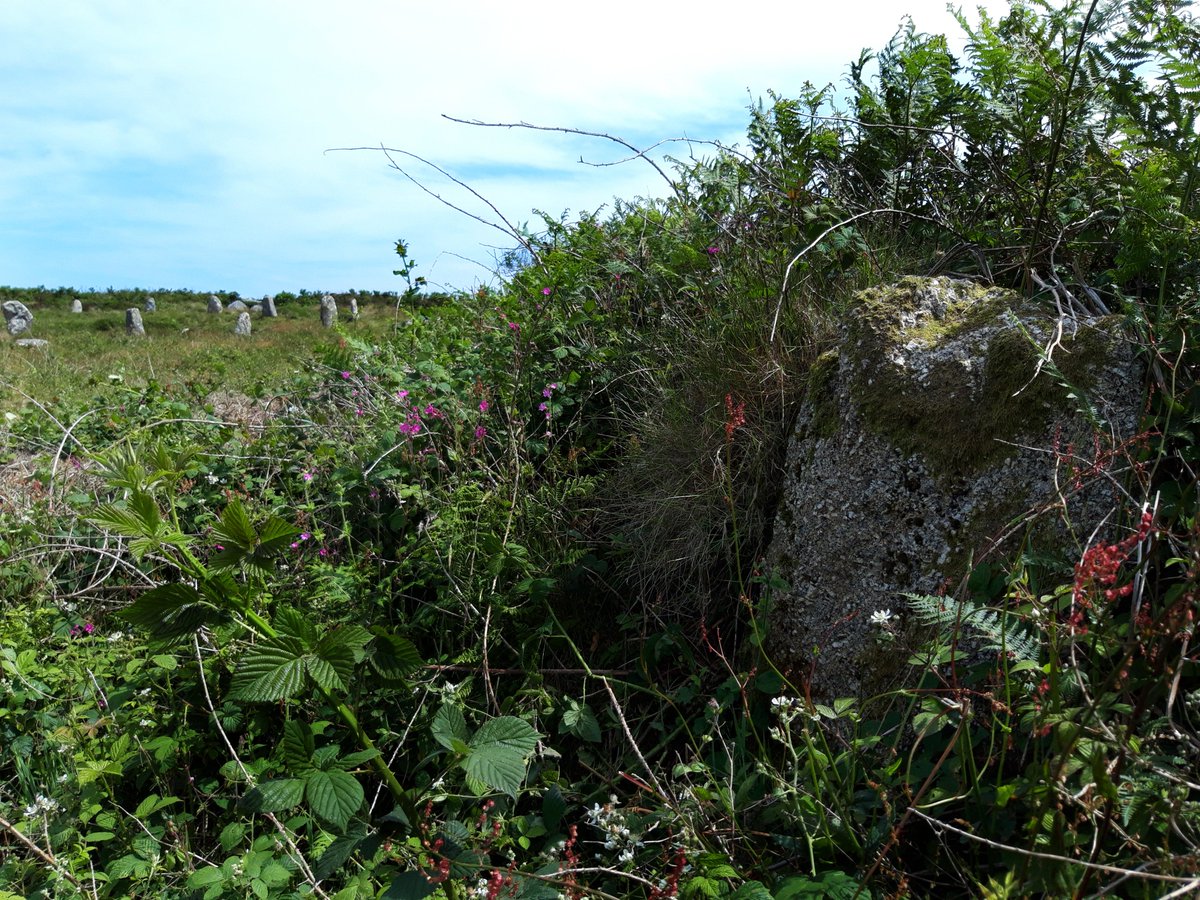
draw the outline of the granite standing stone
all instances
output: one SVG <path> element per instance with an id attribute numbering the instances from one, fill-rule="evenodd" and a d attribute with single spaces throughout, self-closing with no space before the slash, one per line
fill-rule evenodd
<path id="1" fill-rule="evenodd" d="M 239 336 L 251 336 L 251 318 L 248 311 L 241 311 L 238 316 L 233 333 Z"/>
<path id="2" fill-rule="evenodd" d="M 277 313 L 273 297 L 269 296 L 264 296 L 261 306 L 261 313 L 263 317 L 277 317 Z"/>
<path id="3" fill-rule="evenodd" d="M 145 336 L 145 331 L 142 319 L 141 312 L 136 308 L 128 308 L 126 311 L 126 330 L 128 335 L 137 336 Z"/>
<path id="4" fill-rule="evenodd" d="M 156 311 L 156 299 L 153 297 L 148 297 L 145 302 L 144 307 L 144 311 L 148 312 L 152 312 Z"/>
<path id="5" fill-rule="evenodd" d="M 223 307 L 219 298 L 214 295 L 211 295 L 208 301 L 207 312 L 211 314 L 216 314 L 222 312 Z"/>
<path id="6" fill-rule="evenodd" d="M 352 297 L 349 300 L 349 314 L 351 319 L 357 319 L 359 315 L 359 310 L 356 298 Z"/>
<path id="7" fill-rule="evenodd" d="M 16 336 L 28 332 L 31 326 L 34 317 L 31 311 L 20 301 L 11 300 L 3 303 L 2 309 L 9 334 Z"/>
<path id="8" fill-rule="evenodd" d="M 320 314 L 322 326 L 328 328 L 332 328 L 337 319 L 338 312 L 336 302 L 331 295 L 326 294 L 322 298 L 320 304 Z"/>
<path id="9" fill-rule="evenodd" d="M 940 594 L 947 584 L 965 585 L 977 561 L 995 562 L 1020 552 L 1042 560 L 1077 556 L 1074 540 L 1105 531 L 1116 484 L 1095 473 L 1072 488 L 1062 475 L 1071 468 L 1057 447 L 1093 448 L 1124 447 L 1136 431 L 1141 407 L 1142 369 L 1114 316 L 1064 322 L 1018 294 L 945 278 L 913 279 L 862 293 L 845 315 L 838 347 L 819 358 L 811 370 L 785 464 L 783 488 L 766 565 L 788 584 L 773 595 L 768 647 L 774 664 L 803 682 L 814 698 L 879 695 L 903 676 L 904 663 L 929 634 L 907 597 Z M 1053 341 L 1058 375 L 1043 366 L 1042 349 Z M 880 629 L 889 629 L 896 643 L 879 642 Z M 1093 430 L 1096 418 L 1106 423 L 1100 433 Z"/>
<path id="10" fill-rule="evenodd" d="M 248 311 L 249 307 L 245 303 L 240 300 L 235 300 L 226 306 L 226 310 L 240 312 Z"/>
<path id="11" fill-rule="evenodd" d="M 83 313 L 83 308 L 81 300 L 79 298 L 75 298 L 72 302 L 71 307 L 71 313 Z"/>

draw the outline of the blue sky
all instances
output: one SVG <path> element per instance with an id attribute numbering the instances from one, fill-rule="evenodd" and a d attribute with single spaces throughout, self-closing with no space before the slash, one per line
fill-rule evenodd
<path id="1" fill-rule="evenodd" d="M 665 185 L 644 161 L 600 168 L 579 163 L 620 160 L 621 149 L 608 142 L 545 132 L 477 128 L 448 122 L 441 116 L 562 126 L 617 134 L 641 146 L 674 137 L 737 142 L 743 134 L 748 103 L 772 89 L 789 96 L 805 82 L 838 82 L 863 47 L 879 48 L 910 12 L 919 30 L 958 34 L 942 0 L 864 0 L 671 4 L 614 0 L 601 5 L 572 2 L 430 2 L 213 0 L 188 4 L 155 0 L 4 0 L 0 5 L 0 210 L 0 284 L 19 286 L 126 287 L 236 290 L 249 297 L 286 290 L 398 289 L 392 244 L 403 237 L 431 285 L 465 289 L 491 281 L 495 249 L 513 244 L 501 234 L 439 204 L 398 173 L 378 150 L 335 150 L 386 145 L 420 155 L 467 182 L 515 222 L 537 221 L 532 212 L 592 211 L 618 197 L 662 195 Z M 435 192 L 484 218 L 495 218 L 485 205 L 410 158 L 403 165 Z M 1004 0 L 985 0 L 993 15 L 1008 9 Z"/>

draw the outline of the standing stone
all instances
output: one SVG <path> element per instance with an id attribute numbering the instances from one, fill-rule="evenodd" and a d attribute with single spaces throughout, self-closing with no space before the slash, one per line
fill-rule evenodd
<path id="1" fill-rule="evenodd" d="M 211 314 L 216 314 L 222 312 L 223 307 L 219 298 L 215 295 L 211 295 L 208 301 L 207 312 Z"/>
<path id="2" fill-rule="evenodd" d="M 905 597 L 934 594 L 969 577 L 976 560 L 996 561 L 1020 552 L 1067 560 L 1079 554 L 1062 521 L 1083 537 L 1100 532 L 1111 511 L 1113 487 L 1100 472 L 1073 489 L 1061 483 L 1057 447 L 1092 447 L 1096 416 L 1107 422 L 1095 446 L 1098 460 L 1107 440 L 1121 449 L 1136 431 L 1141 405 L 1142 370 L 1114 318 L 1077 320 L 1064 335 L 1062 321 L 1016 294 L 943 278 L 910 280 L 863 293 L 846 313 L 839 347 L 816 360 L 785 462 L 783 490 L 768 556 L 769 567 L 789 585 L 774 594 L 768 651 L 775 665 L 803 680 L 814 698 L 878 695 L 902 676 L 905 660 L 928 631 Z M 1060 376 L 1043 367 L 1040 353 L 1054 339 Z M 894 629 L 901 645 L 877 641 L 881 628 Z M 1086 397 L 1083 403 L 1058 385 L 1060 378 Z"/>
<path id="3" fill-rule="evenodd" d="M 359 311 L 357 299 L 352 296 L 349 300 L 349 315 L 352 320 L 356 320 L 359 315 Z"/>
<path id="4" fill-rule="evenodd" d="M 261 313 L 263 317 L 277 317 L 277 313 L 273 297 L 268 295 L 264 297 L 261 306 Z"/>
<path id="5" fill-rule="evenodd" d="M 336 302 L 331 295 L 327 294 L 322 297 L 320 304 L 320 314 L 322 326 L 326 328 L 332 328 L 336 321 L 338 312 Z"/>
<path id="6" fill-rule="evenodd" d="M 248 311 L 248 306 L 240 300 L 234 300 L 225 308 L 230 311 L 243 312 Z"/>
<path id="7" fill-rule="evenodd" d="M 248 311 L 241 311 L 238 316 L 233 333 L 239 336 L 251 336 L 251 318 Z"/>
<path id="8" fill-rule="evenodd" d="M 83 308 L 81 300 L 79 298 L 75 298 L 72 302 L 71 307 L 71 313 L 83 313 Z"/>
<path id="9" fill-rule="evenodd" d="M 156 299 L 152 296 L 146 299 L 144 306 L 144 310 L 147 312 L 152 312 L 156 311 Z"/>
<path id="10" fill-rule="evenodd" d="M 137 308 L 128 308 L 126 311 L 126 330 L 128 335 L 137 336 L 144 336 L 145 334 L 141 313 Z"/>
<path id="11" fill-rule="evenodd" d="M 8 332 L 14 336 L 28 332 L 34 317 L 31 311 L 20 301 L 11 300 L 3 303 L 2 308 Z"/>

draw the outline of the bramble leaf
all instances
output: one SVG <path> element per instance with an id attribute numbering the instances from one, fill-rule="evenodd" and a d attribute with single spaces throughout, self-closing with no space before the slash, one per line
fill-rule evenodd
<path id="1" fill-rule="evenodd" d="M 351 817 L 361 806 L 365 795 L 362 787 L 354 776 L 341 770 L 334 769 L 327 771 L 316 771 L 306 777 L 306 798 L 314 813 L 341 832 L 345 830 Z"/>
<path id="2" fill-rule="evenodd" d="M 470 733 L 462 712 L 459 708 L 450 704 L 443 704 L 435 715 L 431 728 L 432 735 L 442 746 L 454 752 L 458 752 L 454 744 L 455 740 L 464 745 L 470 738 Z"/>
<path id="3" fill-rule="evenodd" d="M 229 698 L 260 702 L 269 702 L 288 698 L 299 692 L 304 683 L 306 657 L 303 647 L 297 639 L 285 636 L 265 639 L 246 653 L 240 662 L 231 686 Z"/>
<path id="4" fill-rule="evenodd" d="M 506 716 L 490 720 L 481 726 L 469 742 L 470 751 L 464 763 L 464 768 L 469 778 L 474 779 L 511 796 L 515 796 L 525 776 L 526 769 L 525 760 L 536 746 L 539 738 L 539 733 L 527 723 L 516 717 Z"/>
<path id="5" fill-rule="evenodd" d="M 251 812 L 274 812 L 290 809 L 300 804 L 304 795 L 305 781 L 301 779 L 274 779 L 259 783 L 242 798 L 240 806 Z"/>

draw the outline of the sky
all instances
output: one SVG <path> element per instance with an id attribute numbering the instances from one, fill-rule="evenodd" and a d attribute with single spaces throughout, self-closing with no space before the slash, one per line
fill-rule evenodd
<path id="1" fill-rule="evenodd" d="M 538 210 L 556 217 L 605 209 L 616 198 L 663 196 L 667 185 L 644 160 L 617 163 L 629 154 L 611 141 L 563 133 L 460 125 L 445 118 L 566 127 L 618 136 L 641 148 L 668 139 L 743 141 L 748 106 L 771 90 L 792 97 L 805 83 L 840 83 L 863 47 L 880 48 L 910 13 L 918 30 L 962 38 L 943 0 L 743 0 L 739 3 L 609 0 L 605 3 L 369 0 L 207 0 L 201 4 L 154 0 L 0 0 L 0 284 L 12 286 L 226 290 L 252 297 L 284 291 L 402 290 L 393 245 L 402 238 L 432 288 L 467 290 L 496 281 L 496 260 L 515 240 L 432 197 L 430 191 L 475 216 L 499 223 L 491 203 L 512 225 L 539 224 Z M 1006 0 L 969 3 L 1002 15 Z M 673 142 L 660 151 L 687 158 L 688 145 Z M 420 157 L 470 187 L 470 191 L 404 152 Z"/>

